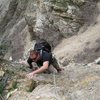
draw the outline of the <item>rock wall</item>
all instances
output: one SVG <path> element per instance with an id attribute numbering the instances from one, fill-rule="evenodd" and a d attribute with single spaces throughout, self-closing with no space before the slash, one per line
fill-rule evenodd
<path id="1" fill-rule="evenodd" d="M 12 55 L 13 59 L 17 59 L 22 58 L 25 54 L 25 53 L 32 45 L 34 39 L 44 38 L 45 39 L 50 43 L 53 48 L 64 38 L 77 34 L 77 33 L 79 30 L 84 24 L 85 22 L 88 26 L 91 21 L 89 20 L 92 19 L 93 21 L 94 16 L 93 16 L 96 11 L 96 2 L 98 1 L 90 0 L 46 0 L 5 0 L 7 1 L 0 0 L 0 24 L 0 45 L 3 44 L 3 45 L 7 44 L 8 46 L 8 51 L 6 52 L 5 58 L 8 59 L 10 55 L 11 57 Z"/>
<path id="2" fill-rule="evenodd" d="M 0 79 L 4 79 L 6 78 L 5 75 L 9 78 L 8 79 L 6 83 L 7 84 L 3 90 L 2 93 L 2 95 L 5 99 L 10 100 L 49 100 L 98 100 L 100 99 L 100 59 L 98 59 L 99 63 L 99 64 L 97 64 L 94 62 L 93 62 L 90 64 L 85 64 L 71 63 L 67 66 L 65 66 L 64 71 L 58 74 L 57 73 L 55 74 L 39 74 L 35 76 L 30 80 L 26 78 L 26 74 L 30 71 L 27 66 L 23 66 L 17 63 L 13 63 L 5 60 L 0 60 L 0 67 L 1 65 L 0 74 Z M 0 84 L 2 81 L 3 84 L 3 80 L 0 80 Z M 1 90 L 2 88 L 0 86 L 0 88 Z M 1 84 L 0 85 L 1 86 L 2 86 Z"/>
<path id="3" fill-rule="evenodd" d="M 64 66 L 68 64 L 70 62 L 85 63 L 93 62 L 94 60 L 95 59 L 99 57 L 100 53 L 100 28 L 99 29 L 100 25 L 100 3 L 99 1 L 97 5 L 98 7 L 98 15 L 95 20 L 95 21 L 92 20 L 93 23 L 88 27 L 87 26 L 87 30 L 81 34 L 79 31 L 78 35 L 76 35 L 72 37 L 71 37 L 68 39 L 63 39 L 63 41 L 56 47 L 54 51 L 56 55 L 59 59 L 63 65 Z"/>

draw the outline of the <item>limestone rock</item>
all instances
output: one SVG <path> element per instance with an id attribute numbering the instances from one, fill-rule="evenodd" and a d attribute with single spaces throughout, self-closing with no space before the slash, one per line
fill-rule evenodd
<path id="1" fill-rule="evenodd" d="M 40 0 L 36 1 L 32 0 L 22 0 L 24 1 L 18 0 L 7 0 L 5 1 L 1 0 L 0 3 L 1 3 L 0 12 L 0 45 L 3 44 L 7 44 L 9 48 L 7 48 L 7 50 L 3 55 L 4 58 L 8 60 L 11 55 L 14 60 L 17 60 L 23 57 L 26 51 L 25 52 L 26 48 L 32 43 L 31 39 L 32 40 L 39 38 L 41 39 L 42 38 L 46 39 L 51 45 L 54 48 L 59 42 L 61 40 L 64 38 L 66 38 L 76 34 L 84 23 L 84 20 L 87 24 L 93 17 L 93 15 L 92 13 L 96 12 L 96 2 L 93 1 L 93 0 L 86 2 L 86 0 L 49 0 L 51 1 L 44 0 Z M 14 38 L 15 36 L 16 38 L 16 39 Z"/>
<path id="2" fill-rule="evenodd" d="M 5 73 L 5 72 L 0 70 L 0 77 L 3 77 Z"/>
<path id="3" fill-rule="evenodd" d="M 9 81 L 7 84 L 6 90 L 7 89 L 9 91 L 13 90 L 17 88 L 17 81 L 15 80 L 11 80 L 13 81 Z"/>
<path id="4" fill-rule="evenodd" d="M 22 90 L 27 92 L 31 92 L 36 88 L 37 84 L 37 82 L 31 79 L 30 80 L 28 79 L 22 79 L 18 81 L 19 88 L 18 86 L 19 90 Z"/>
<path id="5" fill-rule="evenodd" d="M 43 74 L 38 75 L 35 77 L 33 77 L 33 80 L 40 82 L 31 93 L 23 91 L 24 90 L 19 90 L 11 96 L 8 100 L 15 100 L 16 96 L 18 99 L 25 100 L 23 99 L 36 100 L 54 100 L 81 100 L 83 99 L 92 100 L 92 98 L 96 100 L 98 100 L 100 91 L 100 75 L 99 70 L 100 72 L 100 66 L 94 64 L 90 66 L 74 63 L 70 63 L 67 67 L 66 65 L 64 72 L 63 72 L 59 74 L 55 74 L 55 76 L 52 74 L 47 75 Z M 25 82 L 22 83 L 24 84 Z M 43 83 L 44 81 L 44 85 Z M 25 85 L 21 85 L 23 86 Z M 91 93 L 91 97 L 90 95 Z"/>
<path id="6" fill-rule="evenodd" d="M 32 92 L 36 86 L 37 85 L 35 81 L 33 80 L 29 80 L 28 82 L 27 80 L 26 86 L 27 87 L 25 87 L 27 92 Z"/>
<path id="7" fill-rule="evenodd" d="M 96 64 L 100 64 L 100 56 L 99 58 L 95 60 L 95 62 Z"/>

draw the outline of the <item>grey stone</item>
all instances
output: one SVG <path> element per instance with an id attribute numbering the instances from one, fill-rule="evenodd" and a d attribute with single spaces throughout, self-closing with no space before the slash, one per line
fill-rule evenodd
<path id="1" fill-rule="evenodd" d="M 5 43 L 10 41 L 12 43 L 8 45 L 12 47 L 10 49 L 9 47 L 7 54 L 5 58 L 8 59 L 13 54 L 12 51 L 16 52 L 17 52 L 18 56 L 16 54 L 16 60 L 22 58 L 26 47 L 29 45 L 28 42 L 32 43 L 31 40 L 38 38 L 43 38 L 47 40 L 51 45 L 54 48 L 59 42 L 61 40 L 64 38 L 66 38 L 76 34 L 79 30 L 79 29 L 84 23 L 83 18 L 88 23 L 93 16 L 91 14 L 96 11 L 96 7 L 95 9 L 96 3 L 91 0 L 91 3 L 89 0 L 87 2 L 84 0 L 73 0 L 71 3 L 70 0 L 66 0 L 66 4 L 64 0 L 60 1 L 60 3 L 54 0 L 48 0 L 50 1 L 44 0 L 45 1 L 37 0 L 39 1 L 27 0 L 19 1 L 21 0 L 5 0 L 7 1 L 0 0 L 0 5 L 1 3 L 0 10 L 0 44 Z M 19 54 L 18 55 L 19 50 L 17 50 L 15 51 L 15 45 L 14 46 L 12 42 L 16 42 L 16 43 L 21 44 L 21 48 L 23 52 L 22 52 Z M 13 35 L 14 36 L 17 38 L 14 40 L 12 40 Z M 24 37 L 25 38 L 20 38 L 20 42 L 18 34 L 20 37 Z M 16 49 L 20 47 L 17 44 Z M 88 12 L 93 12 L 90 14 L 88 14 Z M 88 6 L 90 3 L 92 4 L 90 5 L 92 6 Z M 91 18 L 88 17 L 91 15 Z M 11 38 L 9 37 L 10 35 L 11 37 Z M 25 19 L 24 21 L 22 20 Z M 24 44 L 21 43 L 23 42 Z M 81 5 L 81 9 L 80 7 Z"/>
<path id="2" fill-rule="evenodd" d="M 99 58 L 95 60 L 95 62 L 96 64 L 100 64 L 100 56 Z"/>

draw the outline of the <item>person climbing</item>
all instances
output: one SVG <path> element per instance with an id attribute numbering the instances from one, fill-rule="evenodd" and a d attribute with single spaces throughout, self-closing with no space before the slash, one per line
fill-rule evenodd
<path id="1" fill-rule="evenodd" d="M 27 61 L 31 69 L 32 69 L 34 70 L 30 73 L 26 75 L 28 76 L 26 77 L 31 78 L 36 74 L 43 72 L 51 73 L 50 68 L 51 63 L 55 69 L 56 69 L 58 73 L 62 71 L 62 68 L 60 68 L 58 63 L 55 57 L 52 56 L 51 48 L 50 44 L 46 41 L 42 39 L 43 40 L 41 40 L 35 44 L 34 49 L 35 50 L 30 50 L 30 54 L 28 60 Z M 32 64 L 32 62 L 35 62 L 36 63 L 38 67 L 34 67 Z"/>

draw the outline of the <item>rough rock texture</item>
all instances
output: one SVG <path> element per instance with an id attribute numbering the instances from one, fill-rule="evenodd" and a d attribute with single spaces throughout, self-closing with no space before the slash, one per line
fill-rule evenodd
<path id="1" fill-rule="evenodd" d="M 79 34 L 68 39 L 63 39 L 63 41 L 56 47 L 54 51 L 56 56 L 57 57 L 58 57 L 62 65 L 65 66 L 70 62 L 86 63 L 91 62 L 92 62 L 99 57 L 100 53 L 100 1 L 98 4 L 98 15 L 93 24 L 90 25 L 86 31 L 81 34 L 80 35 L 81 30 L 79 33 Z"/>
<path id="2" fill-rule="evenodd" d="M 96 3 L 98 1 L 90 0 L 45 0 L 9 0 L 3 1 L 5 0 L 0 0 L 0 46 L 1 44 L 7 47 L 6 55 L 5 56 L 5 52 L 1 53 L 7 60 L 11 55 L 14 60 L 17 59 L 24 57 L 29 48 L 31 48 L 33 42 L 31 41 L 34 39 L 43 38 L 47 40 L 51 45 L 54 48 L 63 38 L 71 36 L 77 33 L 78 32 L 80 27 L 81 27 L 85 22 L 88 26 L 91 21 L 90 20 L 90 19 L 93 20 L 95 14 L 95 17 L 97 12 Z"/>
<path id="3" fill-rule="evenodd" d="M 61 65 L 65 68 L 63 72 L 58 74 L 39 74 L 34 76 L 32 80 L 28 80 L 25 75 L 31 71 L 27 66 L 22 65 L 17 62 L 13 62 L 1 59 L 0 60 L 0 100 L 2 95 L 6 100 L 100 100 L 100 70 L 99 59 L 92 63 L 87 63 L 95 60 L 95 58 L 100 57 L 100 2 L 96 2 L 100 0 L 9 0 L 3 1 L 5 0 L 0 0 L 0 56 L 4 57 L 8 59 L 12 57 L 14 60 L 26 56 L 27 52 L 31 47 L 34 43 L 33 39 L 43 38 L 47 40 L 54 48 L 62 39 L 63 40 L 57 47 L 54 51 L 59 60 Z M 80 30 L 78 34 L 76 35 L 79 29 L 84 23 L 84 27 Z M 67 39 L 63 39 L 63 38 L 71 36 L 74 35 L 74 36 Z M 86 26 L 91 25 L 88 27 Z M 79 63 L 72 63 L 77 62 Z"/>
<path id="4" fill-rule="evenodd" d="M 75 63 L 71 63 L 67 66 L 66 66 L 64 71 L 62 73 L 56 74 L 40 74 L 32 78 L 34 82 L 30 81 L 25 78 L 25 74 L 29 71 L 26 67 L 23 66 L 22 68 L 20 64 L 18 66 L 18 64 L 1 61 L 1 65 L 0 66 L 2 65 L 3 69 L 8 70 L 5 72 L 9 72 L 10 77 L 11 77 L 9 81 L 10 81 L 16 80 L 17 84 L 17 86 L 15 85 L 11 85 L 10 84 L 11 88 L 5 88 L 4 92 L 5 94 L 5 99 L 10 91 L 11 95 L 8 99 L 9 100 L 46 100 L 99 100 L 100 98 L 100 65 L 95 64 L 94 61 L 90 66 L 89 64 L 87 65 L 83 64 L 85 65 Z M 33 91 L 26 91 L 26 87 L 33 87 L 34 84 L 34 86 L 35 86 Z M 11 75 L 11 71 L 16 70 Z M 9 86 L 9 82 L 8 82 L 7 86 Z M 11 91 L 15 91 L 13 92 L 11 94 Z M 33 85 L 31 84 L 33 83 Z M 12 69 L 11 68 L 12 66 Z"/>
<path id="5" fill-rule="evenodd" d="M 0 20 L 0 45 L 3 44 L 1 45 L 6 45 L 8 48 L 8 53 L 6 50 L 6 58 L 9 59 L 8 57 L 13 56 L 12 54 L 14 54 L 12 53 L 17 51 L 14 50 L 18 50 L 21 51 L 16 53 L 19 53 L 20 54 L 17 54 L 19 59 L 21 57 L 23 53 L 22 52 L 24 50 L 24 46 L 25 40 L 27 36 L 27 31 L 23 33 L 24 29 L 25 29 L 27 24 L 26 23 L 24 16 L 23 18 L 27 4 L 27 0 L 20 1 L 18 0 L 9 0 L 9 2 L 7 1 L 3 2 L 2 0 L 1 7 L 2 8 L 1 11 L 2 12 L 1 15 L 3 12 L 3 15 L 1 19 Z M 8 5 L 6 9 L 5 8 L 6 3 Z M 16 58 L 17 56 L 15 56 L 15 57 Z M 3 8 L 4 6 L 4 10 Z"/>

